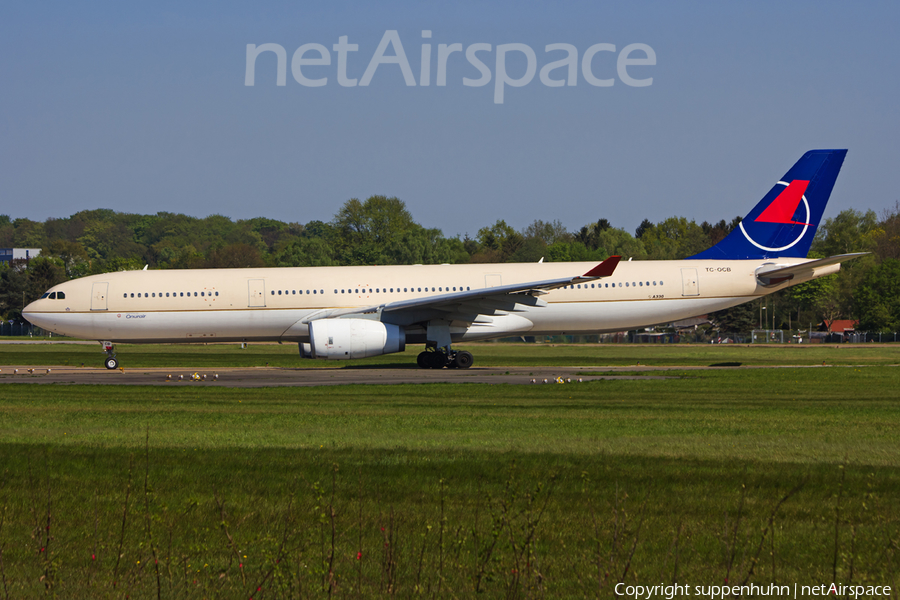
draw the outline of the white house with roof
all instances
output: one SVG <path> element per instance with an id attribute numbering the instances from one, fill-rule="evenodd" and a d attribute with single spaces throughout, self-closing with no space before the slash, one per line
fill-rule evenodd
<path id="1" fill-rule="evenodd" d="M 0 262 L 4 262 L 9 263 L 14 260 L 29 260 L 38 256 L 41 252 L 41 248 L 0 248 Z"/>

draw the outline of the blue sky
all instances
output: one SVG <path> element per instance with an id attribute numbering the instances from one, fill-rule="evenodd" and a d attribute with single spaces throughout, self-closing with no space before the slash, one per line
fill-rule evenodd
<path id="1" fill-rule="evenodd" d="M 441 2 L 346 3 L 250 2 L 56 3 L 7 3 L 0 11 L 0 213 L 41 220 L 99 207 L 146 214 L 164 211 L 243 218 L 263 216 L 289 221 L 330 220 L 344 200 L 380 194 L 402 198 L 418 222 L 451 235 L 470 233 L 501 218 L 520 229 L 536 219 L 560 219 L 570 230 L 603 217 L 631 231 L 646 217 L 655 222 L 674 215 L 712 222 L 745 214 L 806 149 L 850 148 L 825 217 L 850 207 L 883 211 L 897 202 L 900 75 L 900 5 L 883 1 L 851 6 L 836 2 L 750 3 L 640 2 L 623 3 Z M 360 49 L 348 55 L 347 77 L 360 79 L 388 30 L 396 30 L 418 84 L 422 43 L 431 43 L 431 86 L 407 86 L 398 64 L 380 64 L 368 86 L 344 87 L 337 83 L 337 52 L 329 66 L 303 67 L 310 77 L 328 77 L 324 87 L 302 87 L 291 75 L 290 58 L 301 44 L 318 43 L 330 50 L 342 35 Z M 494 103 L 497 45 L 523 43 L 535 51 L 537 70 L 566 54 L 544 52 L 546 44 L 569 43 L 579 51 L 576 86 L 546 87 L 537 76 L 524 87 L 505 86 L 503 104 Z M 617 52 L 633 42 L 649 45 L 656 55 L 656 65 L 629 67 L 635 78 L 653 77 L 652 85 L 632 88 L 617 78 L 616 53 L 597 53 L 592 66 L 597 78 L 616 78 L 611 88 L 588 85 L 580 69 L 584 50 L 601 43 L 614 44 Z M 448 58 L 446 87 L 435 86 L 437 44 L 491 44 L 492 51 L 478 54 L 493 72 L 490 84 L 478 88 L 462 85 L 480 74 L 459 51 Z M 275 54 L 257 58 L 255 86 L 245 86 L 246 46 L 279 43 L 287 53 L 287 82 L 277 87 Z M 506 70 L 513 79 L 526 73 L 525 55 L 510 51 Z"/>

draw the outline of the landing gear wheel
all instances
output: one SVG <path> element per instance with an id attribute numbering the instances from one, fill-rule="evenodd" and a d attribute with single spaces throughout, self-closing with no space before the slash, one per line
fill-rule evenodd
<path id="1" fill-rule="evenodd" d="M 419 368 L 429 368 L 429 361 L 428 363 L 430 353 L 424 351 L 417 354 L 417 364 Z"/>
<path id="2" fill-rule="evenodd" d="M 112 370 L 117 369 L 119 365 L 118 360 L 114 357 L 108 357 L 105 361 L 105 365 L 107 369 Z"/>
<path id="3" fill-rule="evenodd" d="M 470 352 L 466 351 L 460 351 L 456 353 L 451 365 L 456 368 L 465 369 L 469 368 L 473 364 L 474 360 L 473 356 Z"/>
<path id="4" fill-rule="evenodd" d="M 441 369 L 445 367 L 448 363 L 447 356 L 442 352 L 438 351 L 428 352 L 428 367 L 434 369 Z"/>

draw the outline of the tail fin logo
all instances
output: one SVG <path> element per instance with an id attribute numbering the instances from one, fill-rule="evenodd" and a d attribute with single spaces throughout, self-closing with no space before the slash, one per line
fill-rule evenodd
<path id="1" fill-rule="evenodd" d="M 756 223 L 762 223 L 792 226 L 802 226 L 802 229 L 797 237 L 790 243 L 781 247 L 769 247 L 762 245 L 753 239 L 744 227 L 743 221 L 738 225 L 747 240 L 756 247 L 769 252 L 779 252 L 790 248 L 799 243 L 811 225 L 810 220 L 811 216 L 810 207 L 805 194 L 807 188 L 810 182 L 806 180 L 794 180 L 789 183 L 780 180 L 776 183 L 786 187 L 752 222 Z M 804 205 L 806 216 L 802 222 L 793 220 L 801 201 Z"/>

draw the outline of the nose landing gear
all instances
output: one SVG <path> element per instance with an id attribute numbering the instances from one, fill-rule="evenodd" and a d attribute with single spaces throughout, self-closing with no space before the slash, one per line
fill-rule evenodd
<path id="1" fill-rule="evenodd" d="M 115 351 L 115 347 L 112 342 L 101 341 L 101 345 L 102 345 L 107 355 L 107 357 L 104 362 L 106 368 L 110 370 L 118 369 L 119 363 L 116 357 Z"/>

